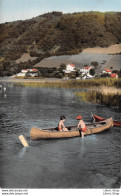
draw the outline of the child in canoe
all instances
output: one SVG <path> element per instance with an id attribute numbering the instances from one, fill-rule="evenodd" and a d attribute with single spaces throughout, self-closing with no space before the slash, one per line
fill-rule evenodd
<path id="1" fill-rule="evenodd" d="M 61 116 L 60 119 L 60 121 L 58 125 L 58 130 L 61 131 L 68 131 L 68 129 L 66 127 L 65 129 L 64 122 L 66 119 L 66 117 L 65 116 Z"/>
<path id="2" fill-rule="evenodd" d="M 78 120 L 78 124 L 77 128 L 81 131 L 81 135 L 83 139 L 84 137 L 84 133 L 87 129 L 87 128 L 83 120 L 81 115 L 80 115 L 75 118 Z"/>

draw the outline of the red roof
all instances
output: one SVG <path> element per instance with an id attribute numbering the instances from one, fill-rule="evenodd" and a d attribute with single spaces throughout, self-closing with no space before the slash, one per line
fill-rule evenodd
<path id="1" fill-rule="evenodd" d="M 116 78 L 118 75 L 115 73 L 113 73 L 109 76 L 111 76 L 111 78 Z"/>
<path id="2" fill-rule="evenodd" d="M 113 72 L 111 70 L 107 69 L 104 70 L 107 72 Z"/>
<path id="3" fill-rule="evenodd" d="M 90 69 L 90 67 L 84 67 L 84 69 Z"/>
<path id="4" fill-rule="evenodd" d="M 39 71 L 36 69 L 31 69 L 34 71 Z"/>
<path id="5" fill-rule="evenodd" d="M 69 64 L 74 67 L 76 66 L 73 64 Z"/>

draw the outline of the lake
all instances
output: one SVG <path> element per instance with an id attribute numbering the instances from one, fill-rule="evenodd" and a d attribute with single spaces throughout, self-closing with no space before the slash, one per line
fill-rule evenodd
<path id="1" fill-rule="evenodd" d="M 30 131 L 32 126 L 40 128 L 57 126 L 61 115 L 65 115 L 67 119 L 64 125 L 73 125 L 77 123 L 75 117 L 80 114 L 83 116 L 84 121 L 88 123 L 90 120 L 90 114 L 91 112 L 106 118 L 112 116 L 114 119 L 121 120 L 121 113 L 113 109 L 98 105 L 86 103 L 79 100 L 74 94 L 74 90 L 64 89 L 20 87 L 14 86 L 11 84 L 4 84 L 6 87 L 6 92 L 0 92 L 0 164 L 1 162 L 0 171 L 0 186 L 3 188 L 119 188 L 120 184 L 120 142 L 121 144 L 120 136 L 121 136 L 119 127 L 114 127 L 102 133 L 85 136 L 82 141 L 81 137 L 66 139 L 42 140 L 34 141 L 30 140 Z M 22 133 L 29 144 L 28 148 L 23 147 L 18 138 Z"/>

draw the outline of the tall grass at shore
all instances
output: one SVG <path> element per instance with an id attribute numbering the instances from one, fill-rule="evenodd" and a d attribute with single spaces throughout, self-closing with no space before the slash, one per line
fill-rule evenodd
<path id="1" fill-rule="evenodd" d="M 109 106 L 116 106 L 121 107 L 121 89 L 118 89 L 114 87 L 107 87 L 103 86 L 103 87 L 96 88 L 92 88 L 89 90 L 81 92 L 76 92 L 74 93 L 84 101 L 87 102 L 96 103 L 103 104 Z"/>
<path id="2" fill-rule="evenodd" d="M 17 83 L 17 79 L 15 83 L 17 86 L 32 87 L 45 87 L 62 88 L 74 88 L 76 89 L 83 88 L 98 87 L 103 86 L 112 87 L 121 88 L 121 79 L 107 78 L 102 78 L 98 79 L 84 80 L 64 80 L 46 81 L 41 79 L 40 81 L 38 80 L 39 81 L 34 81 L 28 80 L 30 81 L 25 80 L 18 82 Z"/>

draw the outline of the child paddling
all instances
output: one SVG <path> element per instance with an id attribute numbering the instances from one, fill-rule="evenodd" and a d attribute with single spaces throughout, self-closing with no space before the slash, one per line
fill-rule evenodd
<path id="1" fill-rule="evenodd" d="M 66 119 L 66 117 L 65 116 L 61 116 L 60 119 L 60 121 L 58 125 L 58 130 L 61 131 L 68 131 L 68 129 L 66 127 L 65 129 L 64 122 Z"/>
<path id="2" fill-rule="evenodd" d="M 87 128 L 84 121 L 83 120 L 81 115 L 80 115 L 75 118 L 78 120 L 78 124 L 77 128 L 81 131 L 81 135 L 83 139 L 84 137 L 84 133 L 87 129 Z"/>

